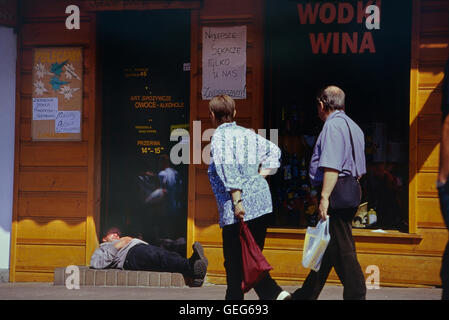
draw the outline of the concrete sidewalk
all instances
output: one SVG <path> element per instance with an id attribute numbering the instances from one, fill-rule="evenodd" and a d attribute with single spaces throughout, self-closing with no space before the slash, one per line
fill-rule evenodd
<path id="1" fill-rule="evenodd" d="M 154 287 L 94 287 L 84 286 L 77 290 L 69 290 L 64 286 L 56 286 L 51 283 L 0 283 L 0 300 L 223 300 L 225 295 L 226 286 L 207 284 L 200 288 L 192 288 L 186 287 L 178 288 L 172 287 L 168 288 Z M 382 287 L 379 289 L 372 289 L 367 291 L 367 300 L 440 300 L 441 296 L 442 290 L 438 288 L 404 288 Z M 343 286 L 330 285 L 326 285 L 320 295 L 319 300 L 342 300 L 343 290 Z M 245 300 L 257 300 L 257 296 L 253 289 L 245 295 Z M 283 286 L 284 290 L 292 292 L 298 288 L 297 286 Z"/>

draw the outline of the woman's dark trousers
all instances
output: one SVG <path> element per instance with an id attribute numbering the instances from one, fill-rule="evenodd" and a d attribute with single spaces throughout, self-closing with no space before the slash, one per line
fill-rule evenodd
<path id="1" fill-rule="evenodd" d="M 226 300 L 243 300 L 244 294 L 241 288 L 242 278 L 242 257 L 240 240 L 239 236 L 240 228 L 239 222 L 234 224 L 225 226 L 222 230 L 224 262 L 224 266 L 226 271 L 227 288 L 225 296 Z M 264 246 L 267 228 L 270 222 L 271 214 L 267 214 L 258 218 L 248 221 L 247 222 L 248 227 L 260 249 L 263 250 Z M 256 285 L 254 289 L 261 300 L 274 300 L 282 290 L 271 277 L 268 273 L 267 276 Z"/>

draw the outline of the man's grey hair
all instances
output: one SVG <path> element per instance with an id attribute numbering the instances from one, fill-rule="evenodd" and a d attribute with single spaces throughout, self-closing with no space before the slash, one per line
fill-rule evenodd
<path id="1" fill-rule="evenodd" d="M 317 98 L 318 102 L 322 102 L 325 110 L 333 111 L 336 110 L 345 110 L 345 94 L 343 90 L 336 86 L 328 86 L 321 90 L 321 91 L 318 97 Z"/>

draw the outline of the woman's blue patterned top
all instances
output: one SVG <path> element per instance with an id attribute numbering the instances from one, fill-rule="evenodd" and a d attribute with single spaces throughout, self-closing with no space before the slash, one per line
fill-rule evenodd
<path id="1" fill-rule="evenodd" d="M 242 203 L 245 210 L 244 220 L 246 221 L 254 219 L 268 213 L 272 212 L 272 200 L 268 184 L 264 177 L 259 174 L 259 168 L 269 169 L 278 169 L 280 164 L 281 151 L 275 144 L 259 135 L 253 131 L 237 125 L 233 122 L 221 124 L 215 131 L 211 141 L 211 162 L 208 169 L 208 174 L 212 189 L 215 195 L 218 207 L 220 227 L 239 222 L 235 216 L 230 191 L 234 189 L 242 190 Z"/>

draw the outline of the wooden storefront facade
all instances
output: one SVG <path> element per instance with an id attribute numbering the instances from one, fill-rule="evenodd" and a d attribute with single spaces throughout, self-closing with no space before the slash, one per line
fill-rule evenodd
<path id="1" fill-rule="evenodd" d="M 124 6 L 125 1 L 41 1 L 23 0 L 19 6 L 14 190 L 11 242 L 10 281 L 52 281 L 54 268 L 69 265 L 88 265 L 92 253 L 99 244 L 100 225 L 102 154 L 102 85 L 97 51 L 97 13 L 101 11 L 180 9 L 190 9 L 191 25 L 190 113 L 190 123 L 197 120 L 202 121 L 202 131 L 211 127 L 208 112 L 208 101 L 201 98 L 202 72 L 202 27 L 213 27 L 247 25 L 247 65 L 246 82 L 247 98 L 238 102 L 237 123 L 247 127 L 263 128 L 265 82 L 264 77 L 264 1 L 258 0 L 223 1 L 215 0 L 191 1 L 135 1 Z M 409 201 L 409 232 L 390 231 L 375 234 L 366 230 L 354 230 L 358 255 L 363 271 L 370 265 L 379 265 L 381 285 L 419 286 L 440 284 L 439 272 L 442 254 L 449 237 L 440 212 L 435 182 L 438 168 L 439 143 L 441 127 L 441 85 L 445 63 L 449 55 L 449 4 L 443 0 L 413 0 L 412 32 L 410 78 Z M 34 48 L 59 46 L 83 47 L 83 84 L 82 141 L 33 141 L 31 137 L 32 109 L 32 52 Z M 214 283 L 225 283 L 218 213 L 207 175 L 207 164 L 189 164 L 187 239 L 188 251 L 194 241 L 200 241 L 204 246 L 209 259 L 208 280 Z M 272 275 L 282 283 L 295 284 L 302 282 L 308 272 L 300 263 L 305 229 L 269 228 L 264 253 L 274 267 Z M 74 4 L 80 7 L 81 22 L 79 31 L 65 29 L 66 7 Z M 339 281 L 333 271 L 330 280 Z"/>

